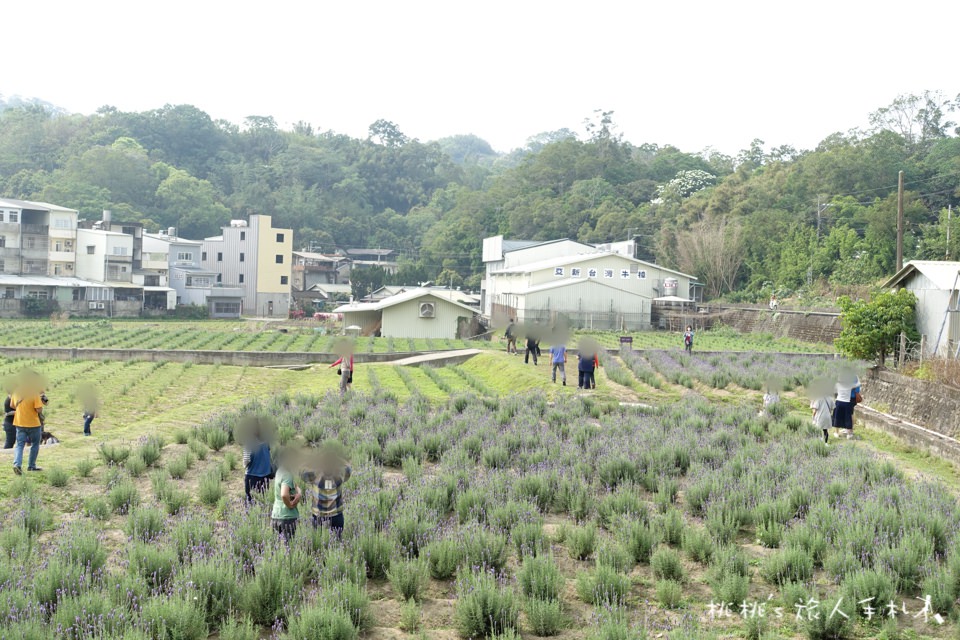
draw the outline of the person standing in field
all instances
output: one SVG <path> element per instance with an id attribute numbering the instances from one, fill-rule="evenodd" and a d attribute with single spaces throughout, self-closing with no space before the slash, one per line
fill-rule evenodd
<path id="1" fill-rule="evenodd" d="M 340 393 L 343 395 L 350 390 L 352 382 L 354 369 L 354 358 L 352 349 L 349 345 L 343 349 L 342 356 L 329 367 L 332 368 L 339 365 L 338 374 L 341 376 L 339 386 Z"/>
<path id="2" fill-rule="evenodd" d="M 274 530 L 285 540 L 289 541 L 294 536 L 299 515 L 298 507 L 302 500 L 302 493 L 296 485 L 292 470 L 294 465 L 293 452 L 289 449 L 282 449 L 277 454 L 277 463 L 276 480 L 274 490 L 274 501 L 271 515 L 271 519 Z"/>
<path id="3" fill-rule="evenodd" d="M 561 372 L 562 386 L 566 386 L 567 380 L 565 369 L 565 364 L 567 360 L 566 347 L 563 343 L 552 345 L 550 349 L 552 376 L 552 382 L 556 383 L 558 370 Z"/>
<path id="4" fill-rule="evenodd" d="M 316 463 L 316 470 L 305 471 L 302 476 L 308 488 L 308 496 L 312 509 L 312 523 L 314 527 L 329 527 L 333 535 L 337 540 L 341 539 L 344 526 L 344 506 L 342 486 L 351 477 L 352 469 L 350 463 L 339 456 L 331 448 L 327 448 L 319 454 Z"/>
<path id="5" fill-rule="evenodd" d="M 533 358 L 533 364 L 537 367 L 538 361 L 539 339 L 534 332 L 529 332 L 526 338 L 526 346 L 524 363 L 528 365 L 531 354 Z"/>
<path id="6" fill-rule="evenodd" d="M 835 386 L 836 396 L 833 424 L 838 431 L 838 438 L 840 429 L 846 430 L 846 439 L 853 439 L 853 411 L 856 400 L 859 393 L 854 390 L 860 386 L 858 378 L 852 371 L 842 371 Z"/>
<path id="7" fill-rule="evenodd" d="M 688 354 L 692 354 L 693 345 L 694 339 L 694 333 L 691 326 L 688 325 L 683 335 L 684 346 L 685 350 Z"/>
<path id="8" fill-rule="evenodd" d="M 810 404 L 810 408 L 812 412 L 814 426 L 822 430 L 823 434 L 824 443 L 828 445 L 829 435 L 835 404 L 832 391 L 829 386 L 829 382 L 824 380 L 818 380 L 811 385 Z"/>
<path id="9" fill-rule="evenodd" d="M 11 404 L 12 396 L 14 392 L 14 385 L 12 381 L 6 381 L 5 386 L 6 396 L 4 402 L 4 410 L 3 427 L 5 435 L 4 449 L 10 449 L 14 447 L 16 436 L 16 429 L 13 422 L 15 411 Z"/>
<path id="10" fill-rule="evenodd" d="M 578 355 L 578 389 L 590 389 L 595 367 L 595 353 L 585 353 L 581 351 Z"/>
<path id="11" fill-rule="evenodd" d="M 81 390 L 80 397 L 83 408 L 83 432 L 84 436 L 92 436 L 91 428 L 93 420 L 97 417 L 98 411 L 98 403 L 95 391 L 90 386 Z"/>
<path id="12" fill-rule="evenodd" d="M 28 471 L 38 471 L 43 470 L 36 466 L 42 437 L 43 417 L 43 412 L 46 401 L 40 376 L 32 372 L 27 372 L 22 375 L 17 389 L 11 397 L 10 405 L 14 410 L 13 423 L 16 429 L 16 439 L 13 469 L 16 475 L 22 475 L 22 463 L 24 446 L 28 440 L 31 444 L 28 463 Z"/>
<path id="13" fill-rule="evenodd" d="M 248 418 L 240 431 L 244 434 L 243 451 L 243 462 L 245 471 L 244 482 L 245 495 L 248 503 L 253 501 L 252 492 L 263 494 L 267 491 L 270 479 L 273 473 L 270 444 L 264 433 L 260 423 L 256 418 Z"/>
<path id="14" fill-rule="evenodd" d="M 510 353 L 517 354 L 517 342 L 516 327 L 514 319 L 511 318 L 505 332 L 505 336 L 507 340 L 507 353 Z"/>

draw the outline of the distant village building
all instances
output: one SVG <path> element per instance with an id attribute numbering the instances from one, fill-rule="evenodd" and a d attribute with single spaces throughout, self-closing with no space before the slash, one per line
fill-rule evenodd
<path id="1" fill-rule="evenodd" d="M 291 270 L 293 233 L 291 229 L 273 228 L 271 215 L 250 215 L 249 221 L 235 220 L 222 229 L 222 235 L 203 239 L 201 251 L 201 263 L 204 268 L 217 274 L 215 283 L 220 286 L 243 289 L 243 314 L 267 317 L 286 317 L 291 307 Z"/>
<path id="2" fill-rule="evenodd" d="M 340 255 L 331 255 L 302 251 L 294 251 L 291 270 L 292 280 L 292 287 L 294 291 L 303 291 L 308 290 L 315 285 L 323 285 L 349 283 L 351 263 L 350 259 Z"/>
<path id="3" fill-rule="evenodd" d="M 346 255 L 351 261 L 353 266 L 360 267 L 379 267 L 388 273 L 393 274 L 400 268 L 396 258 L 396 252 L 392 249 L 373 249 L 355 248 L 344 251 Z"/>
<path id="4" fill-rule="evenodd" d="M 917 331 L 923 336 L 925 355 L 936 355 L 944 357 L 957 357 L 960 338 L 960 262 L 948 261 L 926 261 L 919 260 L 906 263 L 901 270 L 884 284 L 884 288 L 907 289 L 917 297 L 916 312 Z"/>
<path id="5" fill-rule="evenodd" d="M 373 302 L 356 302 L 338 307 L 333 312 L 343 315 L 343 328 L 355 331 L 361 335 L 381 335 L 385 337 L 445 339 L 470 338 L 480 333 L 478 321 L 479 310 L 460 303 L 442 290 L 438 291 L 428 288 L 416 288 Z"/>
<path id="6" fill-rule="evenodd" d="M 485 316 L 499 323 L 513 318 L 520 323 L 533 322 L 555 323 L 561 318 L 573 326 L 597 329 L 644 329 L 650 327 L 653 301 L 658 298 L 691 300 L 695 298 L 700 285 L 693 276 L 634 258 L 630 243 L 611 245 L 605 250 L 587 244 L 565 239 L 546 242 L 512 241 L 498 236 L 484 239 L 483 254 L 485 276 L 482 286 L 482 307 Z"/>

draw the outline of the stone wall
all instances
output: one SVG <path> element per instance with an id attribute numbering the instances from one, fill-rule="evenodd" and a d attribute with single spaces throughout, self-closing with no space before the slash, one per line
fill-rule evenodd
<path id="1" fill-rule="evenodd" d="M 839 314 L 831 312 L 818 312 L 784 310 L 772 311 L 768 309 L 741 307 L 721 307 L 710 310 L 709 316 L 715 321 L 732 327 L 743 333 L 768 333 L 778 337 L 785 337 L 808 342 L 818 342 L 830 344 L 839 336 L 841 328 Z"/>
<path id="2" fill-rule="evenodd" d="M 960 390 L 935 383 L 910 378 L 887 370 L 870 369 L 863 380 L 864 402 L 870 407 L 954 439 L 960 439 Z"/>

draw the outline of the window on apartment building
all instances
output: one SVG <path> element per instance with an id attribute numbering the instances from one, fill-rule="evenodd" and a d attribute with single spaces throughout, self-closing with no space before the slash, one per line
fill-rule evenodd
<path id="1" fill-rule="evenodd" d="M 27 236 L 26 239 L 25 248 L 30 249 L 34 249 L 35 247 L 36 241 L 35 243 L 35 238 L 31 236 Z"/>
<path id="2" fill-rule="evenodd" d="M 283 264 L 284 262 L 283 256 L 282 254 L 278 254 L 275 256 L 275 260 L 276 264 Z"/>
<path id="3" fill-rule="evenodd" d="M 219 283 L 217 284 L 222 283 L 222 274 L 220 274 L 218 273 L 216 277 L 216 282 Z"/>
<path id="4" fill-rule="evenodd" d="M 18 216 L 18 212 L 16 212 L 10 211 L 12 212 L 8 212 L 8 222 L 14 223 L 18 222 L 19 218 Z"/>
<path id="5" fill-rule="evenodd" d="M 239 260 L 240 262 L 244 262 L 245 260 L 245 255 L 242 251 L 239 255 Z"/>
<path id="6" fill-rule="evenodd" d="M 9 299 L 13 299 L 15 296 L 15 289 L 12 287 L 6 287 L 5 290 L 4 294 L 4 298 Z"/>
<path id="7" fill-rule="evenodd" d="M 1 210 L 0 211 L 0 222 L 4 222 L 5 214 L 5 212 Z"/>
<path id="8" fill-rule="evenodd" d="M 70 227 L 69 219 L 63 218 L 56 218 L 54 221 L 54 227 L 60 229 L 69 229 Z"/>
<path id="9" fill-rule="evenodd" d="M 63 251 L 63 243 L 58 240 L 54 242 L 54 250 L 55 252 L 59 252 Z"/>
<path id="10" fill-rule="evenodd" d="M 62 268 L 60 264 L 55 264 L 54 267 L 54 276 L 58 276 L 62 274 Z"/>
<path id="11" fill-rule="evenodd" d="M 4 248 L 6 245 L 6 240 L 5 236 L 0 236 L 0 248 Z"/>
<path id="12" fill-rule="evenodd" d="M 288 283 L 288 276 L 281 276 L 280 280 L 280 284 L 283 285 L 287 285 Z"/>
<path id="13" fill-rule="evenodd" d="M 6 271 L 5 270 L 5 261 L 1 260 L 0 261 L 0 272 Z"/>
<path id="14" fill-rule="evenodd" d="M 207 252 L 203 251 L 201 255 L 201 259 L 202 261 L 206 261 L 207 259 Z"/>
<path id="15" fill-rule="evenodd" d="M 240 240 L 243 241 L 245 240 L 245 233 L 246 232 L 242 231 L 240 233 Z"/>
<path id="16" fill-rule="evenodd" d="M 276 240 L 279 244 L 284 242 L 284 234 L 282 233 L 277 233 L 276 236 Z"/>
<path id="17" fill-rule="evenodd" d="M 241 284 L 245 283 L 244 282 L 244 274 L 239 274 L 238 281 Z"/>
<path id="18" fill-rule="evenodd" d="M 222 252 L 218 252 L 217 255 L 217 260 L 218 262 L 222 262 L 223 258 L 223 256 Z"/>
<path id="19" fill-rule="evenodd" d="M 192 252 L 178 252 L 177 261 L 193 261 L 193 256 Z"/>
<path id="20" fill-rule="evenodd" d="M 96 251 L 96 246 L 94 245 L 87 245 L 86 250 L 87 254 L 90 255 L 94 255 Z"/>
<path id="21" fill-rule="evenodd" d="M 240 314 L 240 303 L 230 303 L 214 302 L 214 314 Z"/>
<path id="22" fill-rule="evenodd" d="M 122 247 L 117 246 L 113 247 L 113 255 L 120 256 L 126 256 L 127 254 L 127 247 Z"/>

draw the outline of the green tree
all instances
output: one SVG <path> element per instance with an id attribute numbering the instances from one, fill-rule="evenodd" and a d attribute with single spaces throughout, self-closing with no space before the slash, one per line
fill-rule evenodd
<path id="1" fill-rule="evenodd" d="M 905 289 L 900 289 L 894 292 L 888 291 L 877 293 L 869 302 L 861 300 L 854 301 L 845 295 L 840 298 L 842 332 L 835 342 L 836 347 L 846 356 L 865 360 L 874 360 L 879 366 L 884 367 L 887 354 L 894 353 L 901 333 L 905 333 L 908 339 L 915 340 L 919 339 L 915 319 L 916 298 L 913 293 Z"/>

